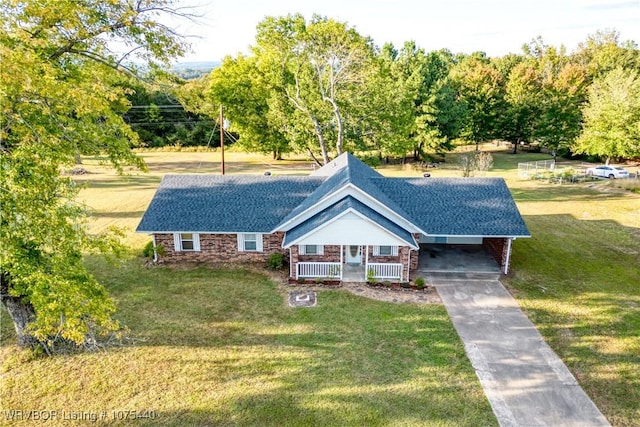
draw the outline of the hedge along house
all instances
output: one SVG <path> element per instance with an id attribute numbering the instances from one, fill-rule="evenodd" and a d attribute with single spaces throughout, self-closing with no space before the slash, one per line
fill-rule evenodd
<path id="1" fill-rule="evenodd" d="M 288 176 L 168 175 L 164 177 L 136 231 L 152 234 L 155 247 L 163 246 L 163 260 L 167 262 L 193 261 L 198 262 L 246 262 L 265 261 L 274 253 L 282 253 L 289 264 L 292 279 L 314 278 L 363 281 L 373 276 L 377 280 L 408 281 L 417 270 L 421 243 L 456 244 L 482 244 L 507 274 L 509 267 L 512 240 L 530 236 L 503 178 L 385 178 L 347 152 L 308 176 Z"/>

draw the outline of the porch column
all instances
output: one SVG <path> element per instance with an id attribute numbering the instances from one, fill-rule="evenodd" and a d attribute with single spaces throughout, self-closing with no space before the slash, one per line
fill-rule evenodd
<path id="1" fill-rule="evenodd" d="M 365 277 L 366 277 L 368 270 L 368 263 L 369 265 L 368 258 L 369 253 L 368 251 L 369 245 L 365 245 Z"/>
<path id="2" fill-rule="evenodd" d="M 343 250 L 344 246 L 342 245 L 340 245 L 340 279 L 342 282 L 344 270 L 344 257 Z"/>
<path id="3" fill-rule="evenodd" d="M 290 266 L 290 277 L 294 276 L 293 275 L 293 264 L 292 251 L 290 246 L 289 250 Z M 297 271 L 296 272 L 296 277 L 297 275 Z M 297 270 L 297 266 L 296 269 Z M 297 277 L 296 278 L 297 280 Z"/>

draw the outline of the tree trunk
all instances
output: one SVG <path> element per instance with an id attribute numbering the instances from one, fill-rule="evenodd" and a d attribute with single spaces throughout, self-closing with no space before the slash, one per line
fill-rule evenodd
<path id="1" fill-rule="evenodd" d="M 337 157 L 343 153 L 343 124 L 339 108 L 335 100 L 331 98 L 325 97 L 326 100 L 332 105 L 334 117 L 335 117 L 338 129 L 338 133 L 336 143 L 336 149 Z"/>
<path id="2" fill-rule="evenodd" d="M 317 165 L 321 167 L 323 165 L 316 157 L 313 153 L 311 149 L 309 148 L 307 148 L 308 153 L 311 158 Z"/>
<path id="3" fill-rule="evenodd" d="M 520 138 L 518 138 L 514 144 L 513 154 L 517 154 L 517 150 L 520 140 Z"/>
<path id="4" fill-rule="evenodd" d="M 9 295 L 10 281 L 10 276 L 3 272 L 0 275 L 0 299 L 7 310 L 13 321 L 17 336 L 17 344 L 22 347 L 34 347 L 39 344 L 38 340 L 29 334 L 27 330 L 29 324 L 35 320 L 35 312 L 32 305 L 24 300 L 23 297 L 17 297 Z"/>

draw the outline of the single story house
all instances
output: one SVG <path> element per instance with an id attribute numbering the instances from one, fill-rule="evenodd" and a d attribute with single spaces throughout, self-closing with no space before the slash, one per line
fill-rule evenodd
<path id="1" fill-rule="evenodd" d="M 503 178 L 392 178 L 384 177 L 349 153 L 345 153 L 307 176 L 235 175 L 168 175 L 164 177 L 136 231 L 152 234 L 154 246 L 163 245 L 162 257 L 165 262 L 193 261 L 202 262 L 265 261 L 274 253 L 281 252 L 288 263 L 291 278 L 328 278 L 342 280 L 345 267 L 359 270 L 362 280 L 373 275 L 377 280 L 408 281 L 417 269 L 421 243 L 483 245 L 507 274 L 509 268 L 512 240 L 530 235 Z"/>

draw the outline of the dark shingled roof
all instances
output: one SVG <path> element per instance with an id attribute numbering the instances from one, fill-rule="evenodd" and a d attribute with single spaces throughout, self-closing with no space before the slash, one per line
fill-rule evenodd
<path id="1" fill-rule="evenodd" d="M 345 153 L 312 173 L 310 177 L 327 177 L 326 181 L 315 190 L 310 196 L 288 215 L 282 222 L 283 224 L 310 208 L 327 196 L 344 187 L 348 184 L 355 186 L 365 193 L 372 197 L 406 219 L 410 218 L 402 208 L 396 204 L 385 194 L 376 187 L 373 180 L 379 178 L 385 179 L 383 176 L 349 153 Z"/>
<path id="2" fill-rule="evenodd" d="M 324 224 L 328 221 L 340 215 L 349 209 L 352 209 L 364 216 L 406 242 L 411 245 L 415 246 L 416 242 L 411 233 L 396 224 L 351 196 L 346 197 L 300 224 L 287 232 L 283 245 L 285 248 L 292 242 L 311 232 Z"/>
<path id="3" fill-rule="evenodd" d="M 384 178 L 375 180 L 375 185 L 408 213 L 415 224 L 431 235 L 493 236 L 529 236 L 528 230 L 503 179 L 497 178 Z"/>
<path id="4" fill-rule="evenodd" d="M 323 181 L 325 177 L 267 176 L 191 175 L 167 175 L 163 179 L 136 231 L 141 232 L 246 232 L 269 233 L 292 210 L 306 199 Z"/>
<path id="5" fill-rule="evenodd" d="M 285 223 L 350 183 L 383 204 L 416 227 L 431 235 L 518 237 L 529 236 L 527 228 L 503 179 L 495 178 L 385 178 L 347 152 L 308 176 L 280 176 L 167 175 L 163 180 L 137 228 L 138 232 L 207 232 L 228 233 L 245 232 L 268 233 L 281 228 Z M 350 196 L 288 231 L 287 242 L 307 233 L 310 229 L 351 207 L 388 230 L 409 242 L 414 241 L 409 232 Z"/>

